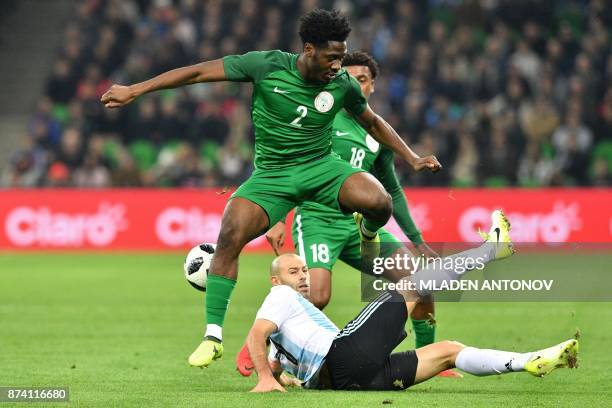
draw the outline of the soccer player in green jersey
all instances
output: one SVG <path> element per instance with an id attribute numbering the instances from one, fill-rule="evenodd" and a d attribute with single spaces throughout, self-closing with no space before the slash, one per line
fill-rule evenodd
<path id="1" fill-rule="evenodd" d="M 243 55 L 234 55 L 172 70 L 140 83 L 128 86 L 114 85 L 102 96 L 101 101 L 108 108 L 120 107 L 149 92 L 202 82 L 236 81 L 253 83 L 252 118 L 255 129 L 255 170 L 248 180 L 235 191 L 225 209 L 216 249 L 207 280 L 206 313 L 207 326 L 203 341 L 188 359 L 192 366 L 205 367 L 223 355 L 222 329 L 230 298 L 238 276 L 238 257 L 245 244 L 261 235 L 283 218 L 293 208 L 308 200 L 348 213 L 358 212 L 364 216 L 359 228 L 362 235 L 363 256 L 370 259 L 377 255 L 378 231 L 390 218 L 392 210 L 391 197 L 373 176 L 354 167 L 334 154 L 331 149 L 332 123 L 337 113 L 343 108 L 357 117 L 367 131 L 378 142 L 388 147 L 417 171 L 425 169 L 436 172 L 442 167 L 434 156 L 420 157 L 411 150 L 383 118 L 372 111 L 361 92 L 359 84 L 340 66 L 348 48 L 346 42 L 351 29 L 347 18 L 336 11 L 316 9 L 300 18 L 299 33 L 303 43 L 302 53 L 294 54 L 278 51 L 249 52 Z"/>
<path id="2" fill-rule="evenodd" d="M 292 230 L 295 249 L 305 261 L 310 273 L 310 300 L 318 309 L 323 309 L 328 303 L 331 297 L 331 270 L 338 259 L 359 270 L 361 265 L 360 238 L 352 215 L 347 215 L 315 202 L 308 201 L 296 208 Z M 382 146 L 368 134 L 352 115 L 343 110 L 337 114 L 333 124 L 332 141 L 332 150 L 353 166 L 371 172 L 392 196 L 393 216 L 406 236 L 414 245 L 418 253 L 429 257 L 438 255 L 424 242 L 421 232 L 411 217 L 405 196 L 395 172 L 393 152 Z M 377 62 L 367 53 L 357 51 L 346 55 L 342 63 L 347 72 L 357 80 L 366 99 L 374 92 L 379 69 Z M 411 317 L 417 348 L 432 344 L 435 338 L 435 326 L 432 322 L 434 313 L 433 297 L 428 296 L 421 299 L 412 310 Z M 380 255 L 385 257 L 398 255 L 410 254 L 407 248 L 401 244 L 399 240 L 383 228 L 379 232 L 382 245 Z M 284 240 L 285 224 L 281 221 L 265 234 L 278 256 Z M 243 347 L 237 361 L 237 368 L 242 375 L 250 374 L 248 368 L 252 366 Z M 451 370 L 441 372 L 441 376 L 456 377 L 461 375 Z M 397 281 L 398 276 L 387 276 L 393 280 Z"/>

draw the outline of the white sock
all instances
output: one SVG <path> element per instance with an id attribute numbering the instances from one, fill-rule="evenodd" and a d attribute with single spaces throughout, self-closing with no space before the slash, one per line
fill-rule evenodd
<path id="1" fill-rule="evenodd" d="M 457 354 L 455 365 L 456 367 L 468 373 L 478 376 L 482 376 L 523 371 L 526 363 L 533 353 L 519 353 L 495 350 L 487 349 L 479 349 L 472 347 L 466 347 Z"/>
<path id="2" fill-rule="evenodd" d="M 222 327 L 218 325 L 214 324 L 207 324 L 205 335 L 206 338 L 206 336 L 210 336 L 214 337 L 219 340 L 222 341 Z"/>
<path id="3" fill-rule="evenodd" d="M 431 294 L 430 290 L 424 289 L 424 283 L 428 281 L 433 281 L 436 287 L 440 287 L 441 282 L 447 281 L 459 280 L 467 272 L 475 268 L 480 268 L 480 264 L 485 264 L 495 259 L 495 248 L 494 244 L 488 243 L 484 243 L 478 247 L 449 256 L 442 258 L 437 258 L 430 261 L 425 268 L 419 270 L 409 278 L 416 284 L 416 290 L 420 296 L 425 296 Z"/>

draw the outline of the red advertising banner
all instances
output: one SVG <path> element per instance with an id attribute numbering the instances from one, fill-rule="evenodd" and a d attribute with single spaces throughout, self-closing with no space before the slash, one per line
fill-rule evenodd
<path id="1" fill-rule="evenodd" d="M 118 189 L 114 190 L 6 190 L 0 191 L 0 250 L 31 249 L 62 249 L 142 250 L 185 249 L 202 242 L 215 242 L 220 228 L 223 209 L 231 193 L 215 189 L 185 190 Z M 612 189 L 548 189 L 534 190 L 512 189 L 493 190 L 485 189 L 407 189 L 406 192 L 413 217 L 422 230 L 426 240 L 433 242 L 478 242 L 477 228 L 487 229 L 491 209 L 503 208 L 511 221 L 513 239 L 517 242 L 612 242 Z M 247 250 L 270 250 L 263 236 L 249 243 Z M 393 220 L 386 226 L 399 237 L 405 238 Z"/>

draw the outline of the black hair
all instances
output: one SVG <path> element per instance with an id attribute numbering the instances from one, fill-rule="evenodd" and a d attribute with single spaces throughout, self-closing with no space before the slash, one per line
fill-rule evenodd
<path id="1" fill-rule="evenodd" d="M 310 43 L 316 46 L 326 45 L 328 41 L 334 41 L 345 42 L 351 30 L 350 24 L 348 18 L 340 13 L 338 10 L 326 10 L 317 8 L 299 18 L 299 34 L 303 43 Z"/>
<path id="2" fill-rule="evenodd" d="M 365 52 L 360 51 L 356 51 L 347 54 L 344 58 L 342 62 L 342 67 L 353 66 L 367 66 L 371 73 L 372 79 L 376 78 L 379 72 L 379 66 L 375 59 L 370 55 Z"/>

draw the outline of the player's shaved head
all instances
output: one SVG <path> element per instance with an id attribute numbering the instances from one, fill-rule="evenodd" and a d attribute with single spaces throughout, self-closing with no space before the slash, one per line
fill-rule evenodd
<path id="1" fill-rule="evenodd" d="M 295 254 L 284 254 L 275 258 L 272 262 L 270 268 L 270 281 L 273 286 L 282 285 L 289 286 L 300 293 L 305 297 L 308 298 L 310 289 L 309 282 L 309 272 L 304 260 Z"/>
<path id="2" fill-rule="evenodd" d="M 280 276 L 281 271 L 287 269 L 288 264 L 292 261 L 301 261 L 301 259 L 298 255 L 290 253 L 286 253 L 288 254 L 283 254 L 275 258 L 272 262 L 270 268 L 270 276 Z"/>

